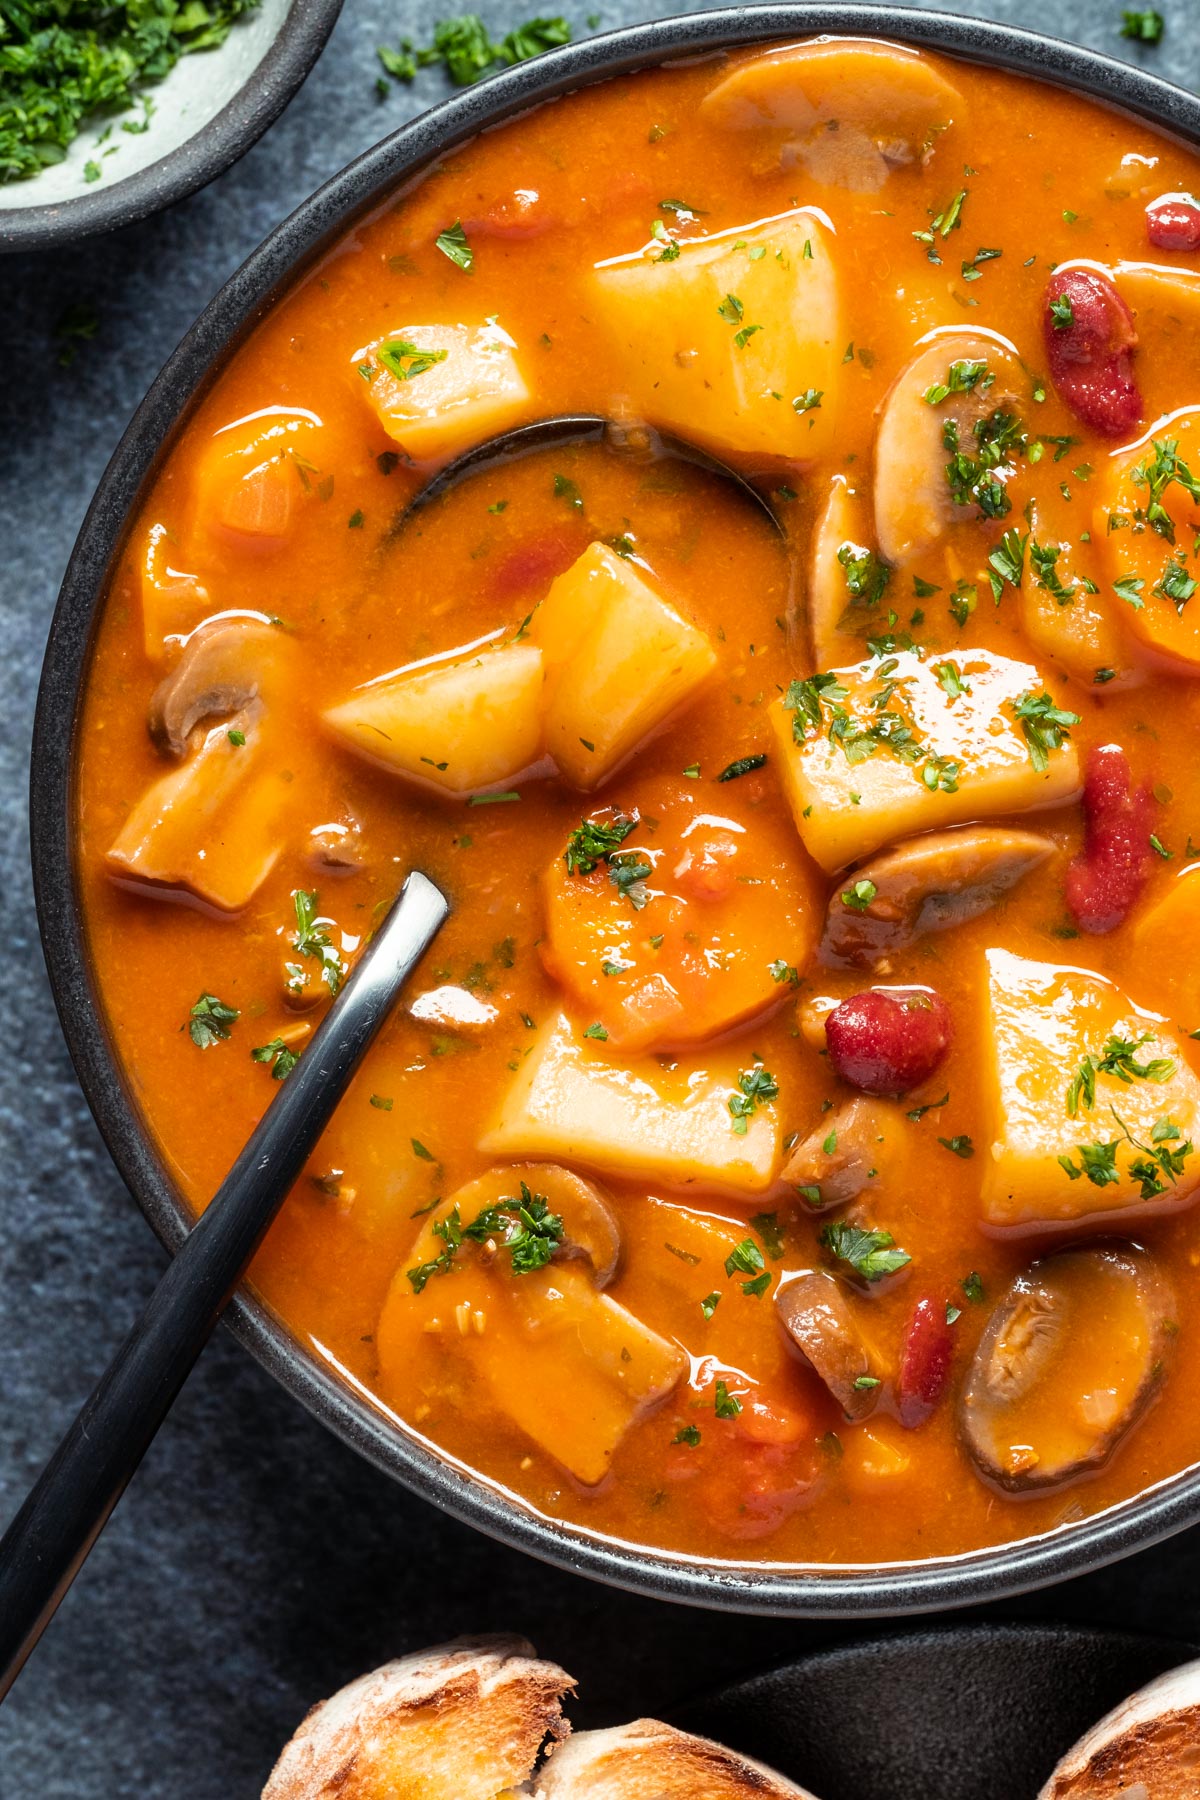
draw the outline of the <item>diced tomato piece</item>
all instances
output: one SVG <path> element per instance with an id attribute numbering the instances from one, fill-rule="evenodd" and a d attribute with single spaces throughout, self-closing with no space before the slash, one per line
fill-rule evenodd
<path id="1" fill-rule="evenodd" d="M 1065 886 L 1066 903 L 1080 929 L 1092 935 L 1107 934 L 1121 924 L 1139 897 L 1147 877 L 1152 853 L 1150 839 L 1155 801 L 1149 788 L 1134 790 L 1128 761 L 1120 745 L 1105 745 L 1093 751 L 1088 758 L 1082 802 L 1085 822 L 1084 848 L 1068 867 Z"/>

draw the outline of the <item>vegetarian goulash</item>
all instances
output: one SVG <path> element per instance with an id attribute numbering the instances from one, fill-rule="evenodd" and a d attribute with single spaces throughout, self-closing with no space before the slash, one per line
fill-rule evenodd
<path id="1" fill-rule="evenodd" d="M 140 518 L 105 610 L 90 678 L 80 782 L 83 878 L 95 969 L 121 1057 L 176 1179 L 201 1206 L 294 1063 L 408 868 L 427 870 L 455 910 L 256 1263 L 258 1286 L 305 1342 L 423 1436 L 555 1518 L 694 1555 L 868 1562 L 959 1551 L 1053 1527 L 1131 1495 L 1200 1457 L 1196 1407 L 1152 1403 L 1200 1389 L 1198 973 L 1200 782 L 1189 746 L 1200 717 L 1200 213 L 1196 159 L 1141 124 L 1047 87 L 876 42 L 818 41 L 620 79 L 554 103 L 457 151 L 343 241 L 253 333 L 181 434 Z M 610 429 L 471 469 L 412 509 L 433 472 L 504 428 L 564 413 L 604 415 Z"/>

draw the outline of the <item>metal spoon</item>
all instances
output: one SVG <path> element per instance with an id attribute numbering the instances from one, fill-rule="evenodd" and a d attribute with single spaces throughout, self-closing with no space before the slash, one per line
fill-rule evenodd
<path id="1" fill-rule="evenodd" d="M 448 901 L 426 876 L 413 872 L 300 1059 L 161 1279 L 139 1322 L 128 1336 L 31 1491 L 0 1543 L 0 1700 L 6 1695 L 115 1507 L 239 1280 L 411 972 L 449 913 Z"/>
<path id="2" fill-rule="evenodd" d="M 787 535 L 767 497 L 737 470 L 687 440 L 659 433 L 642 424 L 630 425 L 596 414 L 553 415 L 514 428 L 475 445 L 444 467 L 413 497 L 395 520 L 388 536 L 394 537 L 419 509 L 440 498 L 465 477 L 557 445 L 576 442 L 599 442 L 637 462 L 669 458 L 681 460 L 730 482 L 765 514 L 781 537 Z"/>

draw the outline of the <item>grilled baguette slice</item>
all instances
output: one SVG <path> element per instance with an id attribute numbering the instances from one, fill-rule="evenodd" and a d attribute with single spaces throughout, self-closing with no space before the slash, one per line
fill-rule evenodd
<path id="1" fill-rule="evenodd" d="M 530 1643 L 512 1635 L 457 1640 L 389 1663 L 350 1684 L 312 1710 L 286 1746 L 263 1791 L 262 1800 L 495 1800 L 505 1790 L 525 1782 L 531 1776 L 544 1740 L 570 1731 L 561 1713 L 561 1697 L 575 1686 L 572 1678 L 554 1663 L 538 1659 Z"/>
<path id="2" fill-rule="evenodd" d="M 1042 1791 L 1039 1800 L 1119 1800 L 1194 1800 L 1200 1792 L 1200 1661 L 1193 1661 L 1165 1674 L 1118 1705 L 1067 1753 Z"/>
<path id="3" fill-rule="evenodd" d="M 579 1733 L 552 1750 L 535 1784 L 536 1800 L 670 1800 L 814 1800 L 814 1796 L 763 1765 L 703 1738 L 684 1733 L 656 1720 L 642 1719 L 614 1729 Z"/>

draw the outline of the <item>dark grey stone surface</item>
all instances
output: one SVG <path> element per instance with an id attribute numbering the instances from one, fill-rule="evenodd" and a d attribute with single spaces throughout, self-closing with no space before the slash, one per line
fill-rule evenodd
<path id="1" fill-rule="evenodd" d="M 582 1678 L 581 1721 L 598 1722 L 653 1709 L 841 1636 L 824 1626 L 689 1613 L 587 1585 L 494 1546 L 416 1502 L 329 1437 L 222 1334 L 210 1348 L 62 1612 L 0 1715 L 0 1800 L 228 1800 L 256 1794 L 276 1750 L 312 1700 L 385 1657 L 464 1630 L 521 1629 Z M 198 310 L 268 228 L 350 157 L 448 90 L 439 70 L 377 102 L 374 46 L 406 34 L 423 41 L 444 6 L 349 0 L 326 54 L 289 111 L 236 169 L 174 211 L 97 243 L 0 262 L 0 883 L 4 981 L 0 1034 L 0 1142 L 5 1180 L 0 1223 L 0 1517 L 8 1517 L 155 1281 L 162 1256 L 116 1176 L 76 1089 L 45 984 L 33 913 L 25 841 L 27 752 L 38 667 L 58 582 L 94 484 L 137 400 Z M 1200 1637 L 1200 1533 L 1193 1532 L 1115 1569 L 1003 1608 L 1004 1615 L 1089 1620 L 1182 1637 Z M 969 9 L 1140 58 L 1186 86 L 1200 82 L 1200 45 L 1189 0 L 1159 0 L 1168 34 L 1158 50 L 1130 47 L 1117 37 L 1121 0 L 995 0 Z M 93 301 L 101 329 L 68 370 L 58 368 L 51 328 L 67 303 Z M 606 26 L 656 15 L 635 0 L 589 0 L 570 14 L 580 34 L 590 7 Z M 497 34 L 534 10 L 506 1 L 487 15 Z"/>

